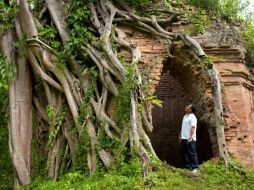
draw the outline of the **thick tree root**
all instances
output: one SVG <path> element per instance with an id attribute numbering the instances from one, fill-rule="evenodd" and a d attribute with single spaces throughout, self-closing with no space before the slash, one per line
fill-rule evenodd
<path id="1" fill-rule="evenodd" d="M 14 40 L 9 38 L 13 38 L 11 33 L 15 33 L 20 37 L 22 32 L 26 35 L 25 59 L 18 59 L 19 64 L 25 64 L 30 63 L 35 80 L 33 84 L 27 82 L 24 88 L 29 89 L 28 93 L 33 103 L 37 117 L 40 122 L 38 139 L 45 139 L 45 134 L 51 135 L 56 132 L 51 146 L 45 147 L 48 143 L 39 143 L 44 146 L 42 149 L 48 153 L 47 167 L 49 176 L 55 181 L 65 168 L 76 165 L 77 161 L 77 147 L 84 130 L 88 133 L 89 143 L 87 154 L 87 165 L 90 175 L 95 173 L 99 157 L 107 169 L 111 168 L 116 159 L 121 155 L 128 142 L 130 151 L 135 155 L 139 155 L 142 162 L 143 174 L 146 180 L 148 173 L 148 164 L 151 157 L 157 158 L 147 133 L 152 131 L 152 125 L 151 114 L 145 102 L 140 101 L 143 97 L 141 76 L 137 65 L 141 57 L 141 51 L 129 44 L 126 39 L 126 34 L 117 27 L 113 27 L 114 22 L 120 23 L 127 22 L 140 29 L 162 38 L 168 39 L 169 43 L 180 38 L 186 45 L 191 46 L 195 54 L 200 58 L 206 55 L 197 42 L 188 36 L 176 33 L 168 32 L 161 27 L 160 23 L 171 23 L 173 18 L 180 13 L 169 13 L 169 17 L 165 19 L 160 19 L 138 16 L 131 12 L 121 10 L 114 6 L 110 1 L 98 0 L 91 4 L 91 21 L 93 25 L 95 34 L 91 40 L 84 40 L 80 51 L 88 54 L 91 60 L 98 69 L 99 73 L 94 93 L 88 100 L 84 99 L 93 83 L 93 78 L 90 71 L 85 74 L 81 72 L 80 66 L 74 57 L 68 57 L 68 64 L 63 68 L 61 67 L 55 50 L 39 38 L 34 19 L 25 0 L 19 0 L 19 14 L 15 20 L 15 31 L 9 31 L 1 38 L 3 54 L 8 58 L 12 57 L 11 50 L 14 46 Z M 17 78 L 16 82 L 9 80 L 11 121 L 10 126 L 10 149 L 18 180 L 22 186 L 28 184 L 31 178 L 30 169 L 31 123 L 31 107 L 32 103 L 25 99 L 27 107 L 22 108 L 22 115 L 30 127 L 25 129 L 26 123 L 19 124 L 14 121 L 19 117 L 12 112 L 19 97 L 14 92 L 14 86 L 31 78 L 28 68 L 17 67 L 19 73 L 27 71 L 27 78 Z M 116 55 L 109 39 L 114 39 L 118 45 L 130 51 L 132 58 L 130 65 L 134 67 L 132 79 L 137 85 L 129 91 L 129 119 L 130 123 L 119 123 L 107 113 L 107 107 L 109 103 L 109 98 L 118 98 L 119 90 L 124 83 L 129 74 Z M 48 9 L 51 18 L 56 27 L 64 49 L 67 49 L 67 42 L 71 37 L 66 18 L 68 12 L 64 4 L 59 0 L 46 0 L 46 4 L 41 11 L 38 22 L 39 22 Z M 119 143 L 119 147 L 114 155 L 111 151 L 100 147 L 98 141 L 99 131 L 103 131 L 108 138 Z M 220 122 L 217 134 L 220 134 L 221 142 L 225 143 Z M 61 120 L 61 114 L 65 106 L 66 118 Z M 225 149 L 221 148 L 221 156 L 227 159 Z M 214 94 L 220 102 L 218 90 L 214 88 Z M 215 104 L 219 114 L 221 110 L 221 104 Z M 87 108 L 85 113 L 81 112 L 85 104 Z M 20 133 L 18 136 L 16 126 L 20 126 Z M 215 80 L 211 72 L 211 77 L 216 84 L 219 82 Z M 79 118 L 83 118 L 82 124 L 79 123 Z M 53 107 L 50 114 L 49 105 Z M 35 93 L 31 96 L 32 88 Z M 6 44 L 7 39 L 11 47 Z M 94 36 L 99 36 L 99 40 Z M 142 109 L 137 108 L 141 105 Z"/>

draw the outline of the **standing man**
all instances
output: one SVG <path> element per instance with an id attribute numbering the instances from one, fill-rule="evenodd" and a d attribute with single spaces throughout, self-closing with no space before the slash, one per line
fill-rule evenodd
<path id="1" fill-rule="evenodd" d="M 194 114 L 196 110 L 192 103 L 191 105 L 186 106 L 185 110 L 186 114 L 183 118 L 182 123 L 181 133 L 179 135 L 179 139 L 181 143 L 182 163 L 183 161 L 184 168 L 191 168 L 193 173 L 199 172 L 198 160 L 197 156 L 196 147 L 196 135 L 197 123 L 197 119 L 195 115 Z"/>

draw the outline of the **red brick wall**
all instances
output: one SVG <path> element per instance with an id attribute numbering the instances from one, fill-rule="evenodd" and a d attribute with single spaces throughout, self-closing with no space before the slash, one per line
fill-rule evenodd
<path id="1" fill-rule="evenodd" d="M 156 92 L 155 93 L 159 99 L 163 101 L 162 107 L 154 107 L 152 111 L 154 129 L 150 136 L 154 148 L 160 159 L 167 162 L 171 165 L 179 167 L 181 166 L 180 148 L 179 143 L 178 136 L 181 129 L 181 124 L 182 118 L 184 114 L 184 110 L 185 106 L 189 103 L 189 98 L 185 92 L 183 87 L 179 81 L 174 77 L 170 74 L 168 69 L 164 69 L 164 71 L 161 76 L 161 80 L 156 88 Z"/>
<path id="2" fill-rule="evenodd" d="M 206 52 L 210 55 L 217 56 L 219 55 L 223 57 L 222 61 L 219 61 L 215 64 L 220 74 L 221 80 L 223 87 L 223 98 L 224 116 L 226 123 L 225 134 L 227 142 L 228 149 L 232 156 L 233 156 L 247 165 L 254 166 L 254 114 L 253 91 L 254 88 L 253 83 L 253 77 L 250 73 L 248 69 L 244 64 L 243 56 L 239 49 L 231 48 L 217 48 L 213 49 L 207 49 Z"/>
<path id="3" fill-rule="evenodd" d="M 148 34 L 134 29 L 129 27 L 130 26 L 120 26 L 121 31 L 122 30 L 128 35 L 128 39 L 129 43 L 137 48 L 142 52 L 142 56 L 138 66 L 142 71 L 144 83 L 148 84 L 149 93 L 153 94 L 155 92 L 155 88 L 158 84 L 160 80 L 160 77 L 162 70 L 164 62 L 167 60 L 168 54 L 170 50 L 167 40 L 154 37 Z M 130 52 L 124 49 L 122 49 L 121 53 L 124 57 L 127 62 L 131 62 L 131 56 Z"/>
<path id="4" fill-rule="evenodd" d="M 164 101 L 162 109 L 154 107 L 153 112 L 153 116 L 154 132 L 150 135 L 154 147 L 161 158 L 168 161 L 176 166 L 180 166 L 180 156 L 177 136 L 180 132 L 181 122 L 186 104 L 194 102 L 198 108 L 198 112 L 197 114 L 202 130 L 199 131 L 201 138 L 203 136 L 208 140 L 200 139 L 201 144 L 205 142 L 208 147 L 200 147 L 201 152 L 207 152 L 203 154 L 201 160 L 207 159 L 214 155 L 218 155 L 218 149 L 217 140 L 214 127 L 207 127 L 215 125 L 214 124 L 211 119 L 213 112 L 213 101 L 211 91 L 210 79 L 202 70 L 199 62 L 187 51 L 183 51 L 182 43 L 176 44 L 171 48 L 167 40 L 156 38 L 148 34 L 126 26 L 119 27 L 127 34 L 129 43 L 141 50 L 142 55 L 139 67 L 143 76 L 144 83 L 148 85 L 148 94 L 155 94 Z M 131 61 L 130 53 L 123 49 L 121 52 L 127 62 Z M 208 118 L 205 112 L 212 110 Z M 166 74 L 161 75 L 163 69 Z M 167 74 L 168 69 L 172 75 Z M 174 157 L 170 161 L 168 157 Z M 173 58 L 170 54 L 174 56 Z"/>
<path id="5" fill-rule="evenodd" d="M 163 101 L 162 107 L 154 107 L 152 111 L 154 131 L 148 136 L 150 136 L 153 146 L 160 159 L 176 167 L 182 167 L 181 158 L 180 146 L 179 143 L 178 136 L 181 130 L 181 124 L 184 113 L 185 115 L 184 108 L 189 104 L 191 99 L 188 93 L 185 92 L 183 85 L 179 81 L 177 76 L 173 76 L 168 67 L 164 65 L 163 71 L 159 82 L 156 88 L 155 94 L 159 99 Z M 198 121 L 197 140 L 197 145 L 199 160 L 199 164 L 211 158 L 213 154 L 212 153 L 210 138 L 208 133 L 206 124 L 202 122 Z"/>
<path id="6" fill-rule="evenodd" d="M 213 98 L 211 92 L 211 85 L 207 77 L 201 72 L 198 64 L 192 56 L 183 51 L 177 44 L 171 49 L 166 40 L 156 38 L 148 34 L 126 26 L 121 26 L 121 29 L 127 33 L 129 42 L 141 50 L 142 56 L 139 66 L 143 74 L 144 82 L 148 84 L 150 94 L 155 93 L 164 100 L 162 111 L 158 111 L 159 108 L 154 108 L 153 113 L 154 122 L 155 126 L 161 126 L 161 128 L 155 128 L 154 134 L 151 136 L 155 149 L 159 149 L 163 159 L 169 155 L 167 147 L 161 147 L 164 143 L 171 144 L 175 139 L 176 132 L 171 132 L 171 136 L 166 134 L 170 131 L 175 131 L 179 130 L 180 117 L 173 122 L 177 125 L 173 127 L 167 123 L 172 123 L 171 118 L 166 116 L 172 112 L 182 114 L 182 106 L 188 101 L 179 99 L 179 95 L 183 93 L 183 89 L 189 95 L 188 99 L 195 102 L 199 109 L 198 117 L 203 126 L 209 131 L 209 135 L 212 145 L 213 155 L 217 156 L 217 139 L 213 116 L 214 109 L 213 104 Z M 233 40 L 237 33 L 237 28 L 228 27 L 220 30 L 221 24 L 217 23 L 204 35 L 200 35 L 196 37 L 199 43 L 204 47 L 206 54 L 224 58 L 215 64 L 216 68 L 219 72 L 222 88 L 222 93 L 225 123 L 225 135 L 229 152 L 239 160 L 248 165 L 254 166 L 254 106 L 253 101 L 254 87 L 253 76 L 244 64 L 244 56 L 242 49 L 242 38 L 238 36 L 236 40 Z M 163 67 L 168 64 L 172 65 L 168 68 L 178 77 L 177 81 L 173 80 L 172 76 L 165 75 L 161 75 Z M 175 32 L 181 31 L 187 26 L 175 25 L 169 29 Z M 126 59 L 130 61 L 130 54 L 123 50 L 122 53 Z M 174 59 L 169 57 L 170 53 L 174 55 Z M 219 34 L 221 41 L 216 41 Z M 167 129 L 168 125 L 172 128 Z M 236 34 L 232 35 L 232 31 Z"/>

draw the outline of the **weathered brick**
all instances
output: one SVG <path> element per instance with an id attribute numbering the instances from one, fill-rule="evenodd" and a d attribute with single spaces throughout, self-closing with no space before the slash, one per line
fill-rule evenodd
<path id="1" fill-rule="evenodd" d="M 183 110 L 179 110 L 192 99 L 199 99 L 200 109 L 204 112 L 214 112 L 213 101 L 209 104 L 203 102 L 213 100 L 213 95 L 210 81 L 203 81 L 207 78 L 201 75 L 196 65 L 191 66 L 192 73 L 184 73 L 184 67 L 180 65 L 178 75 L 183 78 L 188 77 L 185 84 L 180 84 L 178 80 L 172 76 L 163 73 L 164 64 L 167 62 L 169 51 L 167 40 L 163 39 L 157 39 L 153 37 L 129 27 L 124 26 L 122 28 L 130 37 L 126 40 L 141 51 L 142 55 L 139 67 L 143 75 L 144 81 L 149 81 L 148 86 L 150 94 L 155 93 L 159 98 L 164 100 L 163 108 L 154 107 L 153 112 L 156 116 L 155 122 L 162 127 L 154 130 L 152 141 L 154 147 L 163 158 L 169 156 L 170 152 L 164 144 L 173 143 L 172 150 L 177 153 L 179 147 L 175 143 L 177 135 L 175 135 L 173 131 L 179 132 L 180 121 L 176 121 L 175 115 L 179 119 L 183 114 Z M 223 59 L 216 62 L 215 66 L 220 75 L 220 80 L 222 88 L 222 101 L 224 110 L 225 128 L 225 136 L 229 152 L 243 163 L 254 167 L 254 108 L 253 97 L 254 91 L 253 85 L 254 81 L 253 76 L 245 65 L 243 54 L 240 48 L 242 41 L 237 44 L 230 39 L 231 46 L 219 46 L 215 35 L 223 35 L 225 34 L 214 32 L 216 29 L 210 29 L 204 35 L 200 35 L 195 38 L 205 48 L 205 52 L 209 55 L 219 57 L 223 57 Z M 211 128 L 210 137 L 211 145 L 214 155 L 217 155 L 216 133 Z M 179 23 L 175 23 L 170 29 L 174 32 L 180 32 L 190 27 L 189 25 L 183 26 Z M 205 89 L 197 89 L 203 92 L 202 97 L 197 97 L 196 88 L 191 85 L 195 81 Z M 186 60 L 182 57 L 178 57 L 178 64 L 192 64 L 192 60 Z M 126 61 L 130 61 L 130 53 L 125 51 L 121 53 L 127 58 Z M 193 95 L 193 97 L 187 97 L 186 91 Z M 174 159 L 180 159 L 176 155 Z M 161 137 L 165 134 L 165 139 Z M 194 78 L 200 76 L 200 78 Z M 191 89 L 187 89 L 186 86 Z M 213 124 L 215 121 L 211 121 Z"/>

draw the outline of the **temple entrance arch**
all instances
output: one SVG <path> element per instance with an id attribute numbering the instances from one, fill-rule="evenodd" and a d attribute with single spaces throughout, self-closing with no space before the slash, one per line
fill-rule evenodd
<path id="1" fill-rule="evenodd" d="M 197 150 L 200 164 L 215 156 L 218 156 L 218 144 L 216 136 L 216 132 L 213 119 L 214 108 L 213 99 L 211 95 L 211 91 L 209 87 L 210 83 L 209 77 L 202 71 L 202 67 L 189 52 L 174 48 L 172 52 L 173 57 L 168 58 L 164 63 L 159 83 L 158 84 L 155 89 L 155 94 L 159 99 L 163 101 L 162 108 L 155 106 L 152 111 L 153 124 L 154 128 L 153 132 L 149 135 L 156 153 L 160 159 L 175 167 L 182 167 L 180 148 L 178 137 L 181 128 L 181 124 L 184 113 L 185 106 L 191 103 L 194 103 L 198 109 L 196 115 L 198 119 L 197 136 Z"/>

